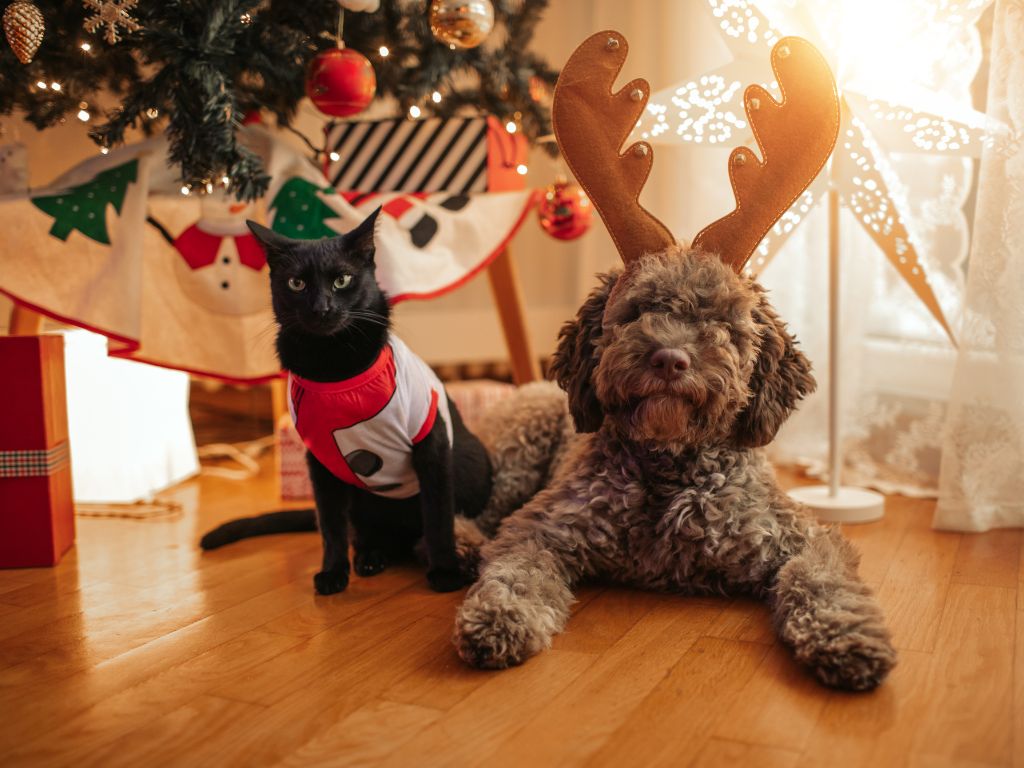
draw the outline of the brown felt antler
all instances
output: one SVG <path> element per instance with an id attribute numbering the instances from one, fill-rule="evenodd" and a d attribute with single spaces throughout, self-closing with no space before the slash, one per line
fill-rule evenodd
<path id="1" fill-rule="evenodd" d="M 579 46 L 562 69 L 555 88 L 552 107 L 553 128 L 561 151 L 573 174 L 596 206 L 624 262 L 628 264 L 645 253 L 662 251 L 676 242 L 667 227 L 639 204 L 638 197 L 653 165 L 653 151 L 647 142 L 634 143 L 620 155 L 619 149 L 635 125 L 647 101 L 650 86 L 642 79 L 633 80 L 614 94 L 611 88 L 627 57 L 628 44 L 619 32 L 605 31 L 591 36 Z"/>
<path id="2" fill-rule="evenodd" d="M 785 37 L 771 51 L 771 63 L 783 97 L 780 104 L 761 86 L 749 86 L 744 94 L 745 110 L 764 160 L 759 160 L 748 147 L 738 147 L 729 157 L 729 174 L 736 201 L 736 209 L 702 230 L 693 241 L 693 247 L 715 254 L 739 272 L 768 231 L 818 175 L 834 148 L 839 129 L 840 109 L 833 75 L 821 54 L 807 41 L 797 37 Z"/>

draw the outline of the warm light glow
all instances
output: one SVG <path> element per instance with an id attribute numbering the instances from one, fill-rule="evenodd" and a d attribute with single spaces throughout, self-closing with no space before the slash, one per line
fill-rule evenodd
<path id="1" fill-rule="evenodd" d="M 225 175 L 226 176 L 223 176 L 221 180 L 223 185 L 224 185 L 226 189 L 230 184 L 231 180 L 229 176 Z"/>
<path id="2" fill-rule="evenodd" d="M 81 43 L 80 47 L 82 51 L 87 52 L 91 50 L 91 44 L 87 42 L 82 42 L 84 43 Z"/>
<path id="3" fill-rule="evenodd" d="M 434 103 L 440 103 L 442 100 L 442 94 L 438 91 L 434 90 L 432 94 L 431 98 Z"/>
<path id="4" fill-rule="evenodd" d="M 508 121 L 505 126 L 508 133 L 512 134 L 516 133 L 517 129 L 517 124 L 513 121 Z"/>
<path id="5" fill-rule="evenodd" d="M 41 89 L 45 90 L 48 87 L 46 83 L 42 81 L 37 81 L 36 86 Z"/>
<path id="6" fill-rule="evenodd" d="M 187 196 L 190 194 L 190 187 L 184 184 L 181 188 L 181 194 Z"/>
<path id="7" fill-rule="evenodd" d="M 150 119 L 156 119 L 159 115 L 159 111 L 156 107 L 151 107 L 146 110 L 146 116 Z"/>
<path id="8" fill-rule="evenodd" d="M 206 182 L 206 191 L 208 194 L 212 194 L 214 188 L 212 182 Z"/>
<path id="9" fill-rule="evenodd" d="M 380 46 L 379 53 L 382 58 L 386 58 L 390 52 L 387 46 Z"/>
<path id="10" fill-rule="evenodd" d="M 329 155 L 330 160 L 333 162 L 337 162 L 340 158 L 340 154 L 336 152 L 331 152 Z"/>
<path id="11" fill-rule="evenodd" d="M 87 122 L 90 118 L 90 114 L 86 109 L 81 109 L 77 114 L 78 119 L 83 122 Z"/>
<path id="12" fill-rule="evenodd" d="M 104 146 L 100 150 L 101 154 L 105 155 L 109 153 L 109 148 Z"/>
<path id="13" fill-rule="evenodd" d="M 60 92 L 62 88 L 61 84 L 57 82 L 52 82 L 50 85 L 51 89 L 57 92 Z"/>
<path id="14" fill-rule="evenodd" d="M 516 169 L 517 173 L 520 175 L 526 175 L 528 171 L 528 167 L 524 164 L 519 164 Z"/>
<path id="15" fill-rule="evenodd" d="M 409 110 L 409 116 L 414 119 L 420 117 L 421 111 L 419 107 L 415 105 L 412 105 Z"/>

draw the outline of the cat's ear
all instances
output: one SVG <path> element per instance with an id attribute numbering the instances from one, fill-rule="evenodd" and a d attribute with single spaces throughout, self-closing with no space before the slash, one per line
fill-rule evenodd
<path id="1" fill-rule="evenodd" d="M 375 251 L 375 245 L 374 238 L 377 219 L 382 209 L 379 205 L 365 220 L 352 230 L 343 236 L 347 247 L 351 252 L 356 253 L 369 262 L 374 261 Z"/>
<path id="2" fill-rule="evenodd" d="M 246 220 L 246 224 L 262 247 L 266 256 L 268 263 L 272 269 L 279 262 L 280 258 L 291 249 L 295 241 L 272 230 L 252 220 Z"/>

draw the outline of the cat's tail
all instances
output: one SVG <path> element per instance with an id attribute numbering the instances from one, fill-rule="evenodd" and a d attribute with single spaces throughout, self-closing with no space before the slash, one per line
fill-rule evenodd
<path id="1" fill-rule="evenodd" d="M 270 512 L 256 516 L 231 520 L 206 533 L 200 540 L 200 547 L 204 550 L 211 550 L 247 538 L 280 533 L 313 531 L 317 530 L 315 509 L 300 509 Z"/>

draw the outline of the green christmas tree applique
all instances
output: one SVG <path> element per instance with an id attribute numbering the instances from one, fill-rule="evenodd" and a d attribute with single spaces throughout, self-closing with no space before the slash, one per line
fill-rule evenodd
<path id="1" fill-rule="evenodd" d="M 103 171 L 87 183 L 72 187 L 62 194 L 31 198 L 32 204 L 55 219 L 49 233 L 59 239 L 66 241 L 72 231 L 77 230 L 87 237 L 101 244 L 110 245 L 110 239 L 106 224 L 105 208 L 109 204 L 113 205 L 117 213 L 121 212 L 128 184 L 136 181 L 138 160 L 133 160 L 122 165 Z"/>
<path id="2" fill-rule="evenodd" d="M 329 186 L 321 189 L 309 181 L 296 177 L 286 182 L 277 193 L 270 205 L 270 210 L 275 211 L 271 229 L 280 234 L 297 239 L 317 239 L 337 236 L 338 232 L 327 226 L 324 221 L 329 218 L 337 218 L 338 214 L 320 199 L 318 192 L 333 194 L 334 190 Z"/>

